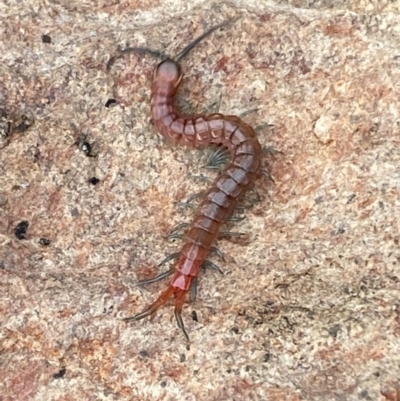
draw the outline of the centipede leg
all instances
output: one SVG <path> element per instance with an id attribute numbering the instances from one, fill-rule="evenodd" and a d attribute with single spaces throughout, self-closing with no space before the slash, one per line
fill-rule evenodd
<path id="1" fill-rule="evenodd" d="M 227 164 L 229 157 L 229 153 L 225 148 L 221 147 L 216 147 L 216 148 L 210 155 L 207 162 L 207 165 L 204 167 L 210 170 L 222 170 L 225 165 Z"/>
<path id="2" fill-rule="evenodd" d="M 176 232 L 171 234 L 167 237 L 169 240 L 182 239 L 184 238 L 184 235 L 185 234 Z"/>
<path id="3" fill-rule="evenodd" d="M 264 146 L 262 149 L 263 153 L 266 155 L 272 155 L 280 154 L 282 155 L 285 154 L 281 151 L 277 150 L 274 148 L 270 146 Z"/>
<path id="4" fill-rule="evenodd" d="M 268 129 L 274 127 L 274 125 L 273 124 L 265 123 L 263 124 L 262 124 L 254 128 L 254 130 L 257 134 L 258 133 L 262 131 L 267 128 Z"/>
<path id="5" fill-rule="evenodd" d="M 187 115 L 187 116 L 196 115 L 198 110 L 198 106 L 197 104 L 195 105 L 190 102 L 186 99 L 181 96 L 177 95 L 177 104 L 182 114 Z"/>
<path id="6" fill-rule="evenodd" d="M 122 319 L 126 322 L 133 321 L 137 321 L 147 317 L 153 313 L 150 309 L 146 309 L 146 310 L 142 312 L 131 317 L 126 318 Z"/>
<path id="7" fill-rule="evenodd" d="M 212 262 L 208 260 L 207 260 L 203 263 L 202 267 L 205 268 L 211 268 L 211 269 L 216 271 L 223 275 L 224 274 L 222 270 L 221 270 L 219 266 Z"/>
<path id="8" fill-rule="evenodd" d="M 174 312 L 178 327 L 180 328 L 184 335 L 187 341 L 190 341 L 189 337 L 185 329 L 181 313 L 182 311 L 183 305 L 185 301 L 185 297 L 186 293 L 185 291 L 180 291 L 177 296 L 176 298 L 175 305 L 175 310 Z"/>
<path id="9" fill-rule="evenodd" d="M 171 275 L 176 271 L 173 268 L 169 270 L 165 272 L 164 272 L 153 278 L 138 281 L 137 285 L 145 285 L 153 283 L 161 280 Z"/>
<path id="10" fill-rule="evenodd" d="M 271 175 L 267 170 L 263 169 L 259 171 L 262 173 L 260 174 L 262 174 L 270 181 L 274 184 L 275 184 L 275 182 Z"/>
<path id="11" fill-rule="evenodd" d="M 217 247 L 213 246 L 210 249 L 210 251 L 216 253 L 225 263 L 225 257 L 224 253 Z"/>
<path id="12" fill-rule="evenodd" d="M 212 103 L 203 110 L 202 114 L 205 114 L 218 113 L 221 107 L 222 99 L 222 95 L 220 95 L 218 100 Z"/>
<path id="13" fill-rule="evenodd" d="M 218 236 L 219 240 L 221 238 L 225 238 L 240 237 L 245 236 L 245 233 L 237 232 L 232 232 L 226 231 L 228 232 L 220 232 Z"/>
<path id="14" fill-rule="evenodd" d="M 245 216 L 232 216 L 226 221 L 233 222 L 239 222 L 245 219 Z"/>
<path id="15" fill-rule="evenodd" d="M 173 295 L 175 291 L 174 287 L 170 286 L 159 296 L 157 300 L 146 309 L 142 312 L 131 317 L 126 318 L 122 319 L 127 322 L 130 321 L 136 321 L 140 320 L 149 316 L 150 316 L 152 320 L 154 316 L 156 311 L 163 305 L 167 302 L 169 298 Z"/>
<path id="16" fill-rule="evenodd" d="M 194 200 L 195 200 L 199 199 L 203 197 L 205 193 L 205 191 L 201 191 L 200 193 L 197 193 L 191 196 L 187 199 L 186 203 L 190 203 Z"/>
<path id="17" fill-rule="evenodd" d="M 196 276 L 191 283 L 190 294 L 190 301 L 193 302 L 196 300 L 197 295 L 197 291 L 198 281 Z"/>
<path id="18" fill-rule="evenodd" d="M 254 109 L 250 109 L 243 112 L 239 114 L 239 117 L 242 119 L 249 114 L 254 113 L 259 111 L 259 108 L 252 108 Z"/>
<path id="19" fill-rule="evenodd" d="M 194 201 L 192 200 L 200 199 L 204 196 L 205 192 L 206 191 L 201 191 L 203 192 L 197 193 L 191 196 L 184 202 L 176 202 L 176 205 L 190 208 L 194 208 L 196 206 L 190 202 Z"/>
<path id="20" fill-rule="evenodd" d="M 259 202 L 261 201 L 261 197 L 258 191 L 255 187 L 253 187 L 248 190 L 252 192 L 255 194 L 256 198 L 255 197 L 254 202 Z"/>
<path id="21" fill-rule="evenodd" d="M 176 202 L 175 205 L 178 205 L 176 206 L 189 209 L 193 209 L 192 210 L 196 208 L 196 205 L 185 202 Z"/>
<path id="22" fill-rule="evenodd" d="M 197 277 L 194 277 L 191 284 L 190 291 L 190 301 L 193 302 L 196 300 L 197 294 L 198 281 Z M 223 271 L 219 268 L 219 266 L 212 262 L 208 260 L 207 260 L 203 263 L 202 267 L 205 269 L 206 268 L 210 268 L 218 272 L 223 275 Z M 213 251 L 217 250 L 220 254 L 221 257 L 224 261 L 224 256 L 222 252 L 217 248 L 213 247 Z"/>
<path id="23" fill-rule="evenodd" d="M 195 180 L 200 180 L 198 181 L 203 182 L 210 183 L 214 181 L 208 177 L 204 176 L 203 174 L 197 175 L 188 174 L 188 178 L 189 177 Z"/>
<path id="24" fill-rule="evenodd" d="M 248 209 L 252 208 L 255 204 L 260 202 L 261 201 L 261 197 L 258 192 L 255 188 L 250 188 L 249 191 L 252 191 L 255 195 L 255 197 L 243 196 L 241 199 L 242 206 L 244 209 Z M 247 204 L 244 204 L 244 202 L 247 202 Z"/>
<path id="25" fill-rule="evenodd" d="M 187 230 L 190 226 L 190 224 L 188 223 L 181 223 L 177 225 L 170 230 L 170 234 L 168 235 L 168 239 L 172 239 L 176 238 L 174 236 L 183 229 L 185 230 L 183 231 L 187 231 Z"/>
<path id="26" fill-rule="evenodd" d="M 162 261 L 157 265 L 160 267 L 165 264 L 169 262 L 171 260 L 177 259 L 180 255 L 180 253 L 176 252 L 178 253 L 174 253 L 168 256 Z"/>
<path id="27" fill-rule="evenodd" d="M 198 281 L 197 277 L 194 277 L 192 283 L 191 282 L 190 295 L 190 302 L 194 302 L 197 296 L 197 291 Z M 210 268 L 215 271 L 216 271 L 222 275 L 224 274 L 220 267 L 214 263 L 208 260 L 207 260 L 203 263 L 202 267 L 205 268 L 203 269 Z M 223 253 L 221 257 L 223 258 Z"/>

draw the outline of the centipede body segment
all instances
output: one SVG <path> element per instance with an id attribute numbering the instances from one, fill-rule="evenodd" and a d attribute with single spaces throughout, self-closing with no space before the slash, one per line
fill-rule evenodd
<path id="1" fill-rule="evenodd" d="M 161 293 L 157 300 L 141 313 L 125 319 L 127 321 L 135 321 L 149 316 L 153 317 L 156 311 L 171 298 L 175 297 L 175 316 L 178 324 L 187 339 L 189 339 L 183 323 L 181 313 L 188 293 L 195 284 L 201 268 L 205 265 L 210 251 L 218 236 L 222 225 L 226 221 L 237 205 L 240 198 L 253 183 L 260 170 L 262 155 L 262 148 L 252 127 L 243 122 L 240 118 L 230 115 L 214 114 L 189 118 L 182 117 L 174 107 L 174 98 L 177 92 L 182 76 L 181 69 L 177 61 L 181 58 L 201 40 L 220 26 L 216 26 L 208 31 L 185 48 L 175 59 L 167 58 L 155 67 L 151 93 L 151 112 L 153 121 L 159 133 L 174 144 L 192 147 L 201 147 L 212 144 L 222 145 L 230 152 L 231 160 L 227 167 L 218 177 L 202 199 L 175 263 L 173 269 L 158 276 L 162 279 L 171 273 L 172 278 L 170 283 L 165 291 Z"/>

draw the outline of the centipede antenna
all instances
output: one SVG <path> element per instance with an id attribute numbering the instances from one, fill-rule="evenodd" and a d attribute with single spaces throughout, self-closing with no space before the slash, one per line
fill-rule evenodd
<path id="1" fill-rule="evenodd" d="M 106 65 L 106 71 L 109 72 L 109 71 L 111 68 L 111 67 L 118 58 L 123 57 L 120 54 L 119 55 L 113 56 L 110 58 Z"/>
<path id="2" fill-rule="evenodd" d="M 121 58 L 126 54 L 134 53 L 143 54 L 148 54 L 155 57 L 159 58 L 163 60 L 169 58 L 168 56 L 163 53 L 159 51 L 144 47 L 129 47 L 122 50 L 116 55 L 111 57 L 106 66 L 106 70 L 109 71 L 112 66 L 117 59 Z"/>
<path id="3" fill-rule="evenodd" d="M 184 48 L 177 56 L 172 59 L 177 62 L 179 61 L 188 54 L 194 47 L 206 37 L 210 35 L 211 33 L 220 28 L 225 26 L 231 22 L 231 20 L 229 20 L 222 23 L 211 28 Z"/>
<path id="4" fill-rule="evenodd" d="M 170 57 L 159 51 L 144 47 L 129 47 L 124 49 L 120 52 L 123 56 L 123 54 L 135 53 L 144 54 L 148 54 L 158 58 L 164 59 L 168 59 Z"/>

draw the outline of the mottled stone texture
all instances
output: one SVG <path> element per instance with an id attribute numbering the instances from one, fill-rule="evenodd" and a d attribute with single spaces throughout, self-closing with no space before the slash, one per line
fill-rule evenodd
<path id="1" fill-rule="evenodd" d="M 400 2 L 384 0 L 311 1 L 307 0 L 210 2 L 197 0 L 61 1 L 11 0 L 0 3 L 0 347 L 0 400 L 13 400 L 207 400 L 400 400 L 400 253 L 399 249 L 400 175 L 399 131 L 400 115 Z M 225 272 L 223 277 L 209 270 L 201 277 L 197 302 L 186 306 L 183 316 L 192 342 L 188 344 L 175 324 L 171 306 L 163 308 L 152 322 L 123 323 L 122 319 L 144 309 L 165 286 L 164 282 L 142 288 L 135 286 L 136 280 L 158 274 L 157 262 L 179 249 L 180 241 L 168 242 L 166 237 L 174 225 L 191 219 L 191 211 L 176 205 L 210 184 L 192 175 L 216 176 L 204 168 L 206 152 L 173 147 L 158 137 L 149 120 L 150 84 L 155 58 L 129 53 L 106 71 L 107 60 L 125 46 L 147 46 L 173 55 L 210 26 L 234 17 L 237 21 L 207 38 L 182 62 L 184 77 L 181 103 L 206 108 L 221 99 L 220 112 L 227 114 L 246 114 L 243 119 L 254 126 L 264 126 L 258 131 L 274 183 L 260 179 L 257 185 L 262 198 L 233 229 L 245 233 L 245 238 L 218 241 L 226 261 L 216 261 Z M 104 107 L 110 97 L 118 102 Z"/>

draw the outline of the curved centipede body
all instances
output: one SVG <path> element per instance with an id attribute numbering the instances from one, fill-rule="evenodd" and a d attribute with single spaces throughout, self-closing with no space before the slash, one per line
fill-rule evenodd
<path id="1" fill-rule="evenodd" d="M 233 115 L 225 116 L 221 114 L 214 114 L 189 118 L 182 117 L 174 107 L 174 98 L 177 92 L 182 76 L 181 70 L 177 60 L 181 58 L 202 39 L 220 26 L 211 29 L 184 49 L 175 59 L 167 58 L 155 67 L 153 82 L 151 88 L 151 112 L 153 121 L 159 133 L 174 144 L 195 147 L 217 144 L 227 148 L 231 156 L 231 161 L 203 197 L 187 234 L 182 248 L 173 268 L 154 279 L 144 281 L 140 283 L 152 282 L 172 274 L 172 279 L 166 290 L 159 296 L 157 300 L 141 313 L 125 319 L 127 321 L 135 321 L 149 316 L 153 317 L 156 311 L 172 297 L 175 297 L 175 317 L 186 338 L 189 339 L 182 320 L 181 313 L 187 294 L 195 284 L 201 268 L 206 262 L 212 246 L 216 240 L 222 226 L 237 205 L 240 198 L 254 181 L 260 169 L 262 156 L 262 149 L 253 129 L 239 118 Z"/>

